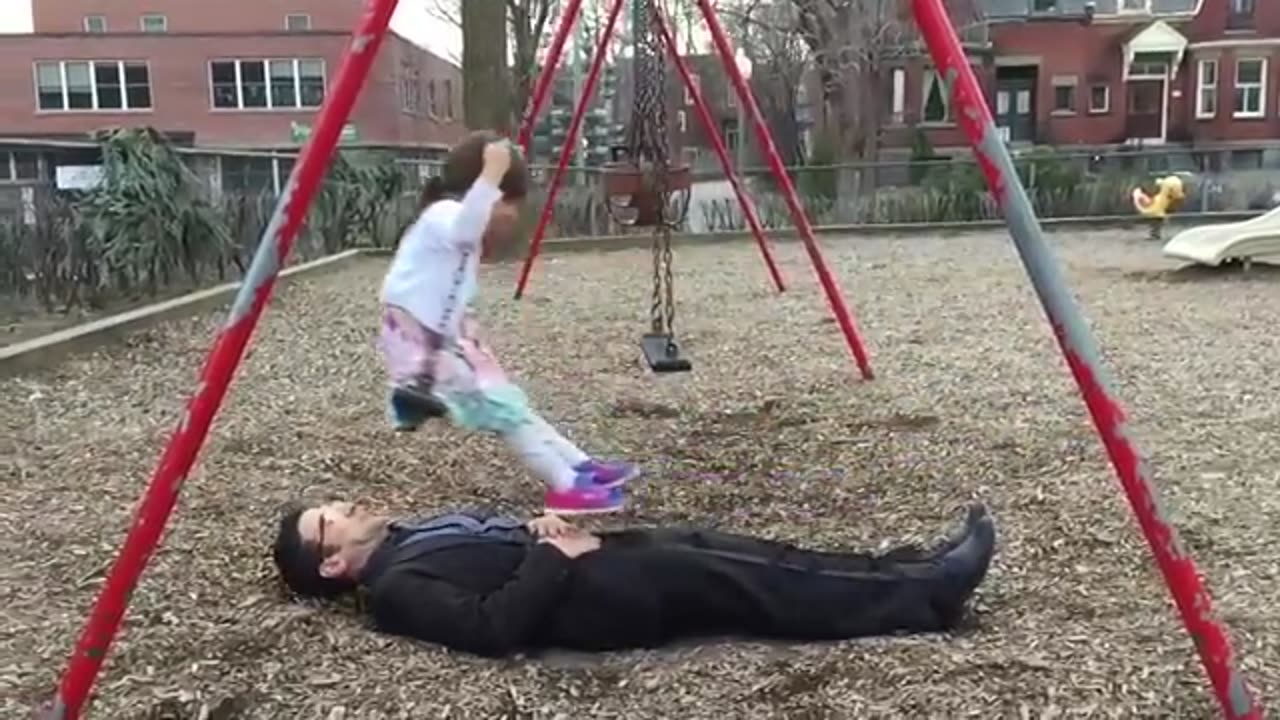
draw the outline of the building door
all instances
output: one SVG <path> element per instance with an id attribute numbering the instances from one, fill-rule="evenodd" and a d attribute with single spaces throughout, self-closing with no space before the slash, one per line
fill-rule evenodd
<path id="1" fill-rule="evenodd" d="M 1035 67 L 1030 67 L 1031 73 L 1006 71 L 1021 71 L 1022 68 L 1001 68 L 997 74 L 994 115 L 996 124 L 1008 142 L 1033 142 L 1035 138 Z"/>
<path id="2" fill-rule="evenodd" d="M 1164 113 L 1165 79 L 1131 79 L 1127 85 L 1128 96 L 1127 105 L 1126 133 L 1129 141 L 1162 142 L 1165 138 Z"/>

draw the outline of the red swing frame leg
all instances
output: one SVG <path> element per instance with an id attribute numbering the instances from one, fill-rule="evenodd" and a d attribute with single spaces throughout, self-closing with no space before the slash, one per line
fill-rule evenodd
<path id="1" fill-rule="evenodd" d="M 583 0 L 569 0 L 559 21 L 542 68 L 538 76 L 518 132 L 517 141 L 526 157 L 530 156 L 532 137 L 535 126 L 547 99 L 567 41 L 580 14 Z"/>
<path id="2" fill-rule="evenodd" d="M 758 141 L 777 183 L 782 190 L 793 220 L 825 295 L 832 313 L 838 324 L 863 379 L 872 380 L 874 376 L 865 347 L 836 280 L 830 271 L 815 238 L 814 232 L 760 110 L 745 79 L 734 61 L 733 49 L 710 0 L 697 0 L 701 13 L 743 108 L 748 112 Z"/>
<path id="3" fill-rule="evenodd" d="M 575 108 L 551 183 L 548 189 L 540 217 L 530 242 L 530 247 L 517 282 L 515 299 L 521 298 L 554 212 L 556 200 L 575 147 L 585 113 L 594 94 L 608 52 L 608 46 L 614 34 L 617 20 L 623 6 L 623 0 L 613 0 L 603 34 L 598 38 L 591 65 L 581 95 Z"/>
<path id="4" fill-rule="evenodd" d="M 307 140 L 282 192 L 223 326 L 217 335 L 178 427 L 170 438 L 141 499 L 128 532 L 69 659 L 54 701 L 40 713 L 50 720 L 77 720 L 85 706 L 95 681 L 117 635 L 130 598 L 161 539 L 181 489 L 201 449 L 267 302 L 336 148 L 340 134 L 365 83 L 389 25 L 398 0 L 367 0 L 328 94 L 319 111 L 314 134 Z"/>
<path id="5" fill-rule="evenodd" d="M 1058 263 L 1044 239 L 1040 224 L 1006 147 L 997 133 L 988 103 L 941 0 L 912 0 L 912 12 L 936 66 L 951 86 L 957 120 L 969 140 L 991 192 L 1000 204 L 1016 249 L 1038 297 L 1136 519 L 1195 646 L 1225 718 L 1233 720 L 1261 720 L 1263 713 L 1235 660 L 1226 627 L 1214 617 L 1211 601 L 1194 561 L 1179 540 L 1176 530 L 1163 508 L 1147 464 L 1127 427 L 1127 420 L 1093 336 L 1072 295 Z"/>

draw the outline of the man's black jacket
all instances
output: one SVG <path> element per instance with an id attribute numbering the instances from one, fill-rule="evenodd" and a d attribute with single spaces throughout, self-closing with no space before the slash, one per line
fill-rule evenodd
<path id="1" fill-rule="evenodd" d="M 398 546 L 395 533 L 374 553 L 360 578 L 368 593 L 374 624 L 383 632 L 412 637 L 483 656 L 504 656 L 527 648 L 552 645 L 588 649 L 653 645 L 663 640 L 656 598 L 644 579 L 653 553 L 638 553 L 607 543 L 601 549 L 572 560 L 554 547 L 526 535 L 522 540 L 494 540 L 471 536 L 436 538 Z M 473 518 L 487 519 L 487 513 L 468 512 Z"/>
<path id="2" fill-rule="evenodd" d="M 666 528 L 603 533 L 601 549 L 570 559 L 550 544 L 539 544 L 513 521 L 492 532 L 427 537 L 406 543 L 403 530 L 395 530 L 371 558 L 360 579 L 369 592 L 373 619 L 380 630 L 491 657 L 550 647 L 589 651 L 659 646 L 676 638 L 715 635 L 740 635 L 822 640 L 901 632 L 931 632 L 946 628 L 984 574 L 994 543 L 993 526 L 970 526 L 957 560 L 940 564 L 933 555 L 915 554 L 879 558 L 862 554 L 803 551 L 784 544 L 711 531 Z M 494 516 L 467 513 L 482 521 Z"/>

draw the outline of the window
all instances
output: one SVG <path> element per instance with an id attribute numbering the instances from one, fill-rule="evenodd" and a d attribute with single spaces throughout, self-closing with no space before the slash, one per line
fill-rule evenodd
<path id="1" fill-rule="evenodd" d="M 41 111 L 83 111 L 148 110 L 152 108 L 152 100 L 148 65 L 144 62 L 113 61 L 80 61 L 36 62 L 35 67 L 37 94 L 37 108 Z"/>
<path id="2" fill-rule="evenodd" d="M 454 102 L 453 85 L 451 79 L 447 78 L 443 80 L 443 89 L 445 109 L 444 117 L 449 120 L 454 120 Z"/>
<path id="3" fill-rule="evenodd" d="M 1057 12 L 1058 8 L 1058 4 L 1057 0 L 1033 0 L 1032 11 L 1036 13 L 1050 13 Z"/>
<path id="4" fill-rule="evenodd" d="M 420 70 L 409 63 L 402 63 L 401 68 L 400 86 L 402 111 L 408 114 L 417 114 L 421 112 L 422 107 Z"/>
<path id="5" fill-rule="evenodd" d="M 1053 114 L 1072 115 L 1076 113 L 1076 93 L 1078 82 L 1076 76 L 1056 76 L 1052 78 L 1053 92 Z"/>
<path id="6" fill-rule="evenodd" d="M 439 109 L 436 91 L 436 81 L 433 79 L 428 81 L 427 85 L 428 95 L 428 106 L 429 114 L 433 117 L 439 116 Z"/>
<path id="7" fill-rule="evenodd" d="M 903 124 L 905 117 L 905 94 L 906 74 L 904 68 L 892 68 L 891 75 L 889 106 L 891 110 L 890 121 L 895 124 Z"/>
<path id="8" fill-rule="evenodd" d="M 1130 66 L 1129 74 L 1131 78 L 1156 79 L 1163 79 L 1167 77 L 1169 68 L 1167 63 L 1162 61 L 1135 59 Z"/>
<path id="9" fill-rule="evenodd" d="M 167 16 L 159 14 L 147 14 L 140 17 L 140 27 L 143 32 L 152 33 L 162 33 L 167 32 Z"/>
<path id="10" fill-rule="evenodd" d="M 1237 60 L 1235 80 L 1234 114 L 1236 118 L 1262 117 L 1265 113 L 1264 101 L 1265 93 L 1266 58 L 1242 58 Z"/>
<path id="11" fill-rule="evenodd" d="M 84 31 L 88 33 L 103 33 L 107 32 L 107 20 L 105 16 L 99 15 L 91 15 L 85 17 L 83 20 Z"/>
<path id="12" fill-rule="evenodd" d="M 728 82 L 726 89 L 726 100 L 728 108 L 737 108 L 738 100 L 736 90 L 732 82 Z"/>
<path id="13" fill-rule="evenodd" d="M 310 31 L 312 26 L 312 20 L 310 15 L 306 14 L 289 14 L 285 16 L 285 30 L 292 32 L 301 32 Z"/>
<path id="14" fill-rule="evenodd" d="M 925 123 L 948 123 L 952 122 L 950 92 L 942 78 L 935 69 L 927 69 L 924 74 L 924 84 L 922 98 L 922 118 Z"/>
<path id="15" fill-rule="evenodd" d="M 1218 60 L 1199 60 L 1197 67 L 1197 90 L 1195 112 L 1197 118 L 1214 118 L 1217 113 L 1218 85 Z"/>
<path id="16" fill-rule="evenodd" d="M 683 134 L 688 132 L 687 117 L 687 113 L 684 109 L 677 111 L 677 123 L 679 132 Z"/>
<path id="17" fill-rule="evenodd" d="M 210 62 L 210 77 L 213 105 L 214 109 L 283 109 L 318 108 L 323 102 L 325 91 L 325 62 L 318 59 L 275 59 L 271 60 L 224 60 Z"/>
<path id="18" fill-rule="evenodd" d="M 39 161 L 36 153 L 17 151 L 0 152 L 0 182 L 25 181 L 40 180 Z"/>
<path id="19" fill-rule="evenodd" d="M 1119 7 L 1119 12 L 1146 13 L 1150 13 L 1150 0 L 1120 0 Z"/>
<path id="20" fill-rule="evenodd" d="M 699 75 L 695 73 L 691 73 L 690 78 L 692 89 L 697 91 L 700 95 L 701 91 L 701 80 Z M 694 104 L 693 93 L 692 95 L 691 88 L 686 86 L 684 90 L 684 103 L 686 106 Z"/>
<path id="21" fill-rule="evenodd" d="M 286 184 L 296 161 L 294 157 L 240 156 L 225 156 L 220 159 L 221 188 L 224 192 L 250 194 L 270 192 L 277 195 Z"/>
<path id="22" fill-rule="evenodd" d="M 1238 171 L 1249 171 L 1262 169 L 1263 165 L 1263 152 L 1260 150 L 1234 150 L 1230 152 L 1230 169 Z"/>
<path id="23" fill-rule="evenodd" d="M 1110 89 L 1109 85 L 1103 84 L 1095 84 L 1090 87 L 1089 98 L 1089 112 L 1092 114 L 1105 114 L 1109 112 L 1110 108 Z"/>
<path id="24" fill-rule="evenodd" d="M 1230 0 L 1227 22 L 1227 30 L 1250 30 L 1254 28 L 1255 0 Z"/>

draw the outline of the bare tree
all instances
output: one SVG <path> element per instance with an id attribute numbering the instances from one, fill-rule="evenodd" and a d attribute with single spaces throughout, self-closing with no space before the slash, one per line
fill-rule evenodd
<path id="1" fill-rule="evenodd" d="M 811 53 L 809 47 L 797 32 L 797 12 L 792 4 L 768 0 L 737 0 L 721 4 L 719 11 L 735 41 L 753 63 L 752 86 L 753 92 L 770 127 L 779 150 L 788 164 L 804 164 L 806 157 L 799 117 L 799 100 L 811 63 Z"/>
<path id="2" fill-rule="evenodd" d="M 501 0 L 505 3 L 506 15 L 506 28 L 497 25 L 490 31 L 503 42 L 509 37 L 512 91 L 510 98 L 510 109 L 513 126 L 518 124 L 531 96 L 540 67 L 540 55 L 547 45 L 559 13 L 560 2 L 556 0 Z M 429 14 L 462 27 L 461 0 L 427 0 Z"/>
<path id="3" fill-rule="evenodd" d="M 924 54 L 924 47 L 909 11 L 909 5 L 899 0 L 789 0 L 795 11 L 795 32 L 809 48 L 821 86 L 828 127 L 835 129 L 837 158 L 851 160 L 874 160 L 879 153 L 880 136 L 887 114 L 885 106 L 887 71 L 890 66 Z M 973 0 L 956 0 L 948 3 L 948 10 L 962 36 L 982 26 L 983 21 Z"/>

